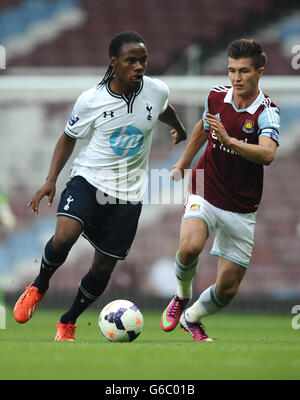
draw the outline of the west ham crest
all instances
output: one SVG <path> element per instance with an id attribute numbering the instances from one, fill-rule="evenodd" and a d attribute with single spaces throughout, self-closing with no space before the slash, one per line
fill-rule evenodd
<path id="1" fill-rule="evenodd" d="M 250 133 L 254 132 L 255 128 L 255 126 L 254 121 L 250 120 L 247 119 L 244 124 L 242 128 L 245 133 Z"/>

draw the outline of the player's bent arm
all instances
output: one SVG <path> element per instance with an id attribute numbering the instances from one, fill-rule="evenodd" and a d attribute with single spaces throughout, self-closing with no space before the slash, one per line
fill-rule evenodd
<path id="1" fill-rule="evenodd" d="M 183 178 L 185 174 L 185 170 L 189 169 L 192 162 L 198 152 L 207 141 L 208 133 L 204 128 L 204 124 L 202 118 L 195 126 L 192 133 L 190 140 L 182 156 L 178 162 L 174 165 L 171 172 L 171 176 L 175 181 L 179 180 Z"/>
<path id="2" fill-rule="evenodd" d="M 51 206 L 53 199 L 55 195 L 56 187 L 56 181 L 58 176 L 60 172 L 63 168 L 70 156 L 75 146 L 76 140 L 67 135 L 68 134 L 63 133 L 60 137 L 56 145 L 52 158 L 50 167 L 49 172 L 47 176 L 46 181 L 42 186 L 35 194 L 29 202 L 27 206 L 32 208 L 32 212 L 38 214 L 39 205 L 44 196 L 48 196 L 48 206 Z"/>
<path id="3" fill-rule="evenodd" d="M 186 139 L 186 131 L 175 110 L 173 106 L 169 104 L 168 105 L 165 111 L 159 115 L 158 119 L 162 122 L 167 124 L 173 128 L 174 130 L 171 131 L 171 135 L 173 136 L 174 140 L 174 144 L 177 144 L 182 141 Z"/>
<path id="4" fill-rule="evenodd" d="M 180 160 L 188 169 L 198 152 L 206 142 L 207 141 L 208 133 L 204 128 L 204 124 L 202 118 L 195 126 L 192 132 L 190 140 Z"/>
<path id="5" fill-rule="evenodd" d="M 55 147 L 52 158 L 49 171 L 47 176 L 46 181 L 56 182 L 58 176 L 61 171 L 65 165 L 72 153 L 76 143 L 76 139 L 69 136 L 64 132 L 60 137 Z"/>
<path id="6" fill-rule="evenodd" d="M 255 163 L 264 165 L 269 166 L 274 160 L 277 148 L 277 144 L 274 140 L 270 138 L 265 136 L 260 136 L 258 144 L 251 144 L 243 142 L 231 137 L 228 142 L 228 147 L 233 150 L 234 150 L 241 156 L 246 159 Z"/>

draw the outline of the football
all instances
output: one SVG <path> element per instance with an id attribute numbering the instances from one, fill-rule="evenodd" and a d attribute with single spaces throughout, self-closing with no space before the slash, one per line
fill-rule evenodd
<path id="1" fill-rule="evenodd" d="M 115 300 L 105 306 L 100 313 L 99 318 L 99 328 L 105 338 L 112 342 L 131 342 L 139 336 L 143 328 L 143 315 L 136 305 L 130 301 L 126 300 Z"/>

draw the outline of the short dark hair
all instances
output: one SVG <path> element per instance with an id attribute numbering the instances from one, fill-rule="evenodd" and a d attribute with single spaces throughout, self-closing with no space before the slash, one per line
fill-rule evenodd
<path id="1" fill-rule="evenodd" d="M 228 57 L 235 59 L 246 58 L 252 58 L 253 64 L 256 69 L 264 67 L 267 57 L 260 44 L 253 39 L 239 39 L 231 42 L 228 47 Z"/>
<path id="2" fill-rule="evenodd" d="M 111 40 L 109 46 L 109 56 L 112 57 L 112 56 L 117 57 L 119 56 L 122 46 L 126 43 L 141 43 L 145 44 L 145 42 L 142 36 L 140 36 L 137 32 L 133 31 L 123 31 L 114 36 Z M 99 84 L 98 86 L 102 86 L 106 84 L 113 76 L 114 72 L 112 66 L 110 65 L 107 70 L 102 80 Z"/>

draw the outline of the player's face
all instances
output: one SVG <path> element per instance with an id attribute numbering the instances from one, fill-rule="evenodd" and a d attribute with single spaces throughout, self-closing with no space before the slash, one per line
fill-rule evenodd
<path id="1" fill-rule="evenodd" d="M 147 51 L 145 45 L 142 43 L 125 43 L 121 49 L 118 57 L 111 57 L 111 64 L 114 68 L 115 76 L 119 82 L 120 86 L 124 86 L 124 90 L 126 91 L 126 89 L 132 91 L 136 90 L 139 86 L 142 79 L 145 73 L 147 65 Z"/>
<path id="2" fill-rule="evenodd" d="M 247 58 L 235 59 L 229 57 L 228 62 L 228 76 L 231 81 L 233 89 L 235 95 L 245 98 L 251 97 L 257 93 L 258 89 L 258 84 L 259 78 L 263 75 L 264 68 L 255 68 L 251 58 Z"/>

